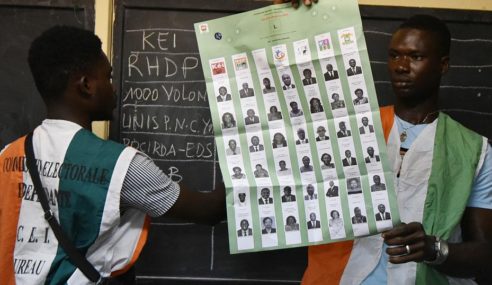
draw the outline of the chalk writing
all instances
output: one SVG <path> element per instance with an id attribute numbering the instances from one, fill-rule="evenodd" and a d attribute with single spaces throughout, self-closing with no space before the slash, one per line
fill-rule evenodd
<path id="1" fill-rule="evenodd" d="M 161 28 L 155 27 L 144 29 L 137 28 L 124 31 L 125 44 L 122 57 L 122 73 L 119 121 L 119 139 L 123 143 L 147 154 L 176 182 L 184 179 L 209 190 L 212 185 L 206 185 L 213 177 L 211 164 L 215 161 L 215 145 L 213 127 L 208 102 L 208 97 L 195 37 L 193 30 Z M 200 166 L 200 173 L 196 173 L 195 165 L 204 162 L 205 166 Z"/>

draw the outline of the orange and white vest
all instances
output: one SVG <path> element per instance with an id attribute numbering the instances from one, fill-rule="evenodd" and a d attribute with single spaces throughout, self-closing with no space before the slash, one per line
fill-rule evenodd
<path id="1" fill-rule="evenodd" d="M 488 145 L 486 139 L 469 130 L 442 113 L 437 120 L 427 126 L 414 142 L 411 149 L 407 151 L 403 162 L 400 153 L 400 142 L 398 128 L 395 123 L 393 106 L 380 109 L 384 134 L 386 141 L 389 161 L 395 175 L 400 169 L 400 177 L 395 179 L 399 209 L 402 222 L 420 221 L 428 235 L 435 235 L 453 242 L 461 241 L 460 222 L 470 194 L 473 181 L 483 164 Z M 383 240 L 379 234 L 350 241 L 308 247 L 308 265 L 301 284 L 308 285 L 360 284 L 376 267 L 382 254 Z M 406 285 L 423 284 L 475 284 L 473 280 L 454 278 L 444 275 L 423 263 L 409 262 L 402 265 L 387 263 L 387 284 L 402 284 Z"/>

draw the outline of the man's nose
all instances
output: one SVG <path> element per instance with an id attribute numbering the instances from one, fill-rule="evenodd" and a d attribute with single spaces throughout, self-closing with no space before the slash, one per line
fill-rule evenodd
<path id="1" fill-rule="evenodd" d="M 402 56 L 395 62 L 396 66 L 395 68 L 397 72 L 401 73 L 405 73 L 409 71 L 410 69 L 410 61 L 408 56 Z"/>

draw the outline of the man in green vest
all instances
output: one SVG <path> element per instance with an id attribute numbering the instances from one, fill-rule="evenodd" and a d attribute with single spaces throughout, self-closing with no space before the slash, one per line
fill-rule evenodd
<path id="1" fill-rule="evenodd" d="M 399 26 L 393 35 L 389 47 L 388 68 L 396 100 L 395 105 L 380 109 L 388 147 L 388 155 L 397 183 L 397 193 L 402 224 L 382 234 L 359 239 L 355 242 L 346 242 L 310 247 L 308 267 L 303 278 L 303 284 L 492 284 L 492 174 L 492 150 L 485 138 L 467 129 L 440 111 L 438 103 L 441 76 L 449 69 L 450 32 L 443 22 L 431 16 L 419 15 L 409 19 Z M 287 1 L 275 0 L 274 4 Z"/>
<path id="2" fill-rule="evenodd" d="M 132 266 L 144 244 L 147 236 L 148 215 L 152 217 L 164 216 L 177 218 L 192 222 L 214 224 L 225 218 L 225 192 L 223 183 L 210 193 L 202 193 L 188 190 L 183 184 L 178 185 L 160 170 L 149 157 L 135 149 L 114 142 L 98 139 L 91 131 L 92 121 L 111 120 L 116 103 L 115 89 L 111 82 L 112 69 L 107 57 L 102 51 L 100 39 L 92 32 L 73 27 L 57 26 L 48 30 L 34 40 L 30 48 L 28 60 L 36 86 L 47 107 L 47 119 L 33 131 L 32 143 L 43 189 L 49 189 L 49 197 L 61 197 L 50 202 L 50 207 L 66 236 L 103 278 L 113 273 L 122 274 Z M 18 193 L 33 193 L 30 175 L 24 167 L 12 167 L 10 162 L 25 157 L 24 145 L 26 140 L 22 137 L 9 145 L 1 152 L 0 191 L 0 284 L 36 284 L 40 283 L 59 284 L 88 281 L 62 249 L 43 215 L 39 200 Z M 26 270 L 26 263 L 36 264 L 35 270 Z M 39 234 L 35 229 L 44 229 Z M 27 190 L 21 192 L 20 186 Z"/>

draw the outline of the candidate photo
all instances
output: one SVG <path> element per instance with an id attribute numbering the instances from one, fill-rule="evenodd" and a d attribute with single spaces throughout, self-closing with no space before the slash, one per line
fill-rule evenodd
<path id="1" fill-rule="evenodd" d="M 295 202 L 296 200 L 296 196 L 292 194 L 292 190 L 290 186 L 285 186 L 283 190 L 284 194 L 285 195 L 282 195 L 281 199 L 283 203 L 286 202 Z"/>
<path id="2" fill-rule="evenodd" d="M 304 79 L 302 79 L 303 85 L 305 86 L 313 84 L 316 84 L 317 82 L 315 77 L 312 77 L 312 72 L 311 70 L 306 68 L 306 69 L 303 70 L 303 73 Z"/>
<path id="3" fill-rule="evenodd" d="M 270 197 L 270 189 L 268 188 L 262 188 L 261 191 L 261 198 L 258 199 L 258 201 L 260 205 L 273 204 L 273 199 L 274 198 Z"/>
<path id="4" fill-rule="evenodd" d="M 276 133 L 275 133 L 273 138 L 272 145 L 273 148 L 280 148 L 285 147 L 287 146 L 287 142 L 284 135 L 282 133 L 278 132 Z"/>
<path id="5" fill-rule="evenodd" d="M 326 135 L 326 128 L 323 126 L 318 126 L 316 132 L 318 136 L 316 137 L 316 141 L 322 141 L 329 140 L 329 136 Z"/>
<path id="6" fill-rule="evenodd" d="M 267 170 L 263 168 L 261 164 L 256 164 L 255 168 L 254 173 L 255 178 L 262 178 L 269 177 L 269 174 Z"/>
<path id="7" fill-rule="evenodd" d="M 271 111 L 267 114 L 267 116 L 269 121 L 280 120 L 282 119 L 282 115 L 281 113 L 276 106 L 271 106 L 269 110 Z"/>
<path id="8" fill-rule="evenodd" d="M 240 228 L 237 232 L 238 237 L 242 237 L 251 236 L 253 235 L 252 229 L 249 226 L 249 221 L 245 219 L 242 219 L 240 223 Z"/>
<path id="9" fill-rule="evenodd" d="M 295 89 L 296 87 L 292 82 L 290 75 L 286 74 L 282 74 L 281 78 L 283 83 L 282 89 L 285 90 Z"/>
<path id="10" fill-rule="evenodd" d="M 237 144 L 236 140 L 232 139 L 231 138 L 228 142 L 228 148 L 226 150 L 226 155 L 237 155 L 241 153 L 240 150 L 240 148 Z"/>
<path id="11" fill-rule="evenodd" d="M 251 137 L 251 145 L 249 147 L 249 151 L 252 152 L 264 151 L 264 147 L 263 144 L 260 144 L 260 140 L 258 136 L 255 136 Z"/>
<path id="12" fill-rule="evenodd" d="M 232 113 L 227 112 L 222 115 L 222 128 L 225 129 L 232 128 L 236 127 L 236 122 Z"/>
<path id="13" fill-rule="evenodd" d="M 273 219 L 270 217 L 264 217 L 262 221 L 263 225 L 262 234 L 269 234 L 276 233 L 276 229 L 277 228 L 273 227 Z"/>
<path id="14" fill-rule="evenodd" d="M 296 145 L 305 144 L 306 144 L 310 141 L 306 138 L 305 130 L 303 128 L 299 128 L 297 131 L 298 140 L 297 138 L 296 143 Z"/>
<path id="15" fill-rule="evenodd" d="M 220 86 L 218 92 L 219 90 L 219 95 L 217 97 L 217 102 L 222 102 L 229 101 L 233 98 L 231 98 L 231 94 L 229 94 L 226 87 L 222 86 Z"/>
<path id="16" fill-rule="evenodd" d="M 240 193 L 238 193 L 238 200 L 237 204 L 239 207 L 243 207 L 247 206 L 246 193 L 242 192 Z"/>
<path id="17" fill-rule="evenodd" d="M 340 97 L 338 93 L 333 93 L 331 97 L 333 100 L 334 101 L 330 102 L 332 110 L 340 109 L 341 108 L 345 108 L 345 103 L 343 99 L 340 99 Z"/>
<path id="18" fill-rule="evenodd" d="M 361 183 L 360 178 L 352 178 L 347 180 L 347 192 L 349 195 L 354 194 L 358 194 L 362 193 Z"/>
<path id="19" fill-rule="evenodd" d="M 324 109 L 319 98 L 314 97 L 312 98 L 311 98 L 309 102 L 310 104 L 310 112 L 313 113 L 319 113 L 324 111 Z"/>
<path id="20" fill-rule="evenodd" d="M 352 216 L 351 221 L 352 219 L 352 224 L 358 224 L 367 223 L 367 217 L 363 215 L 362 216 L 361 209 L 359 207 L 355 207 L 354 210 L 354 216 Z"/>
<path id="21" fill-rule="evenodd" d="M 356 99 L 353 100 L 353 104 L 355 105 L 359 105 L 368 103 L 368 98 L 366 97 L 364 97 L 364 93 L 362 89 L 359 88 L 355 90 L 354 93 L 356 95 Z"/>
<path id="22" fill-rule="evenodd" d="M 344 232 L 344 225 L 343 221 L 340 216 L 340 213 L 336 210 L 332 210 L 330 213 L 330 217 L 328 227 L 329 225 L 331 235 L 336 237 L 342 235 Z"/>
<path id="23" fill-rule="evenodd" d="M 331 80 L 338 79 L 339 78 L 338 71 L 334 69 L 332 64 L 327 64 L 326 66 L 326 70 L 328 70 L 324 73 L 324 77 L 325 81 L 329 81 Z"/>
<path id="24" fill-rule="evenodd" d="M 319 219 L 317 221 L 316 213 L 312 212 L 310 214 L 310 219 L 311 220 L 307 221 L 307 225 L 308 229 L 312 229 L 321 228 Z"/>
<path id="25" fill-rule="evenodd" d="M 256 94 L 254 94 L 254 89 L 249 87 L 249 84 L 246 82 L 242 84 L 242 89 L 239 90 L 240 98 L 252 97 Z"/>
<path id="26" fill-rule="evenodd" d="M 234 174 L 232 175 L 231 176 L 232 179 L 245 179 L 246 177 L 246 176 L 243 172 L 242 174 L 242 169 L 240 167 L 236 166 L 235 168 L 234 166 L 232 170 Z"/>
<path id="27" fill-rule="evenodd" d="M 289 104 L 291 108 L 290 114 L 289 112 L 290 117 L 298 117 L 303 116 L 303 112 L 302 110 L 298 108 L 298 103 L 294 101 L 293 101 Z"/>
<path id="28" fill-rule="evenodd" d="M 327 189 L 326 196 L 329 197 L 338 197 L 339 195 L 339 190 L 338 186 L 335 185 L 334 181 L 329 181 L 329 188 Z"/>
<path id="29" fill-rule="evenodd" d="M 374 174 L 373 179 L 374 184 L 372 185 L 371 186 L 371 192 L 383 191 L 386 190 L 386 185 L 383 183 L 381 183 L 381 179 L 379 175 L 375 175 Z"/>
<path id="30" fill-rule="evenodd" d="M 300 167 L 300 171 L 301 173 L 308 172 L 312 172 L 313 170 L 313 166 L 310 165 L 310 158 L 308 156 L 304 156 L 302 159 L 302 164 L 304 164 Z"/>
<path id="31" fill-rule="evenodd" d="M 373 163 L 381 161 L 379 155 L 376 155 L 373 147 L 369 146 L 367 149 L 367 153 L 368 155 L 369 156 L 365 157 L 365 162 L 368 163 Z"/>
<path id="32" fill-rule="evenodd" d="M 357 165 L 357 161 L 355 157 L 352 157 L 352 154 L 350 150 L 345 150 L 345 158 L 342 159 L 342 164 L 344 167 L 349 166 Z"/>
<path id="33" fill-rule="evenodd" d="M 344 121 L 340 121 L 342 122 L 339 122 L 339 131 L 337 133 L 337 137 L 340 138 L 347 137 L 351 136 L 351 131 L 349 130 L 347 130 L 346 123 Z"/>
<path id="34" fill-rule="evenodd" d="M 359 129 L 359 133 L 361 134 L 365 134 L 374 133 L 374 126 L 370 124 L 369 123 L 369 119 L 366 117 L 362 117 L 361 121 L 362 125 Z"/>
<path id="35" fill-rule="evenodd" d="M 306 193 L 308 193 L 304 196 L 304 200 L 314 200 L 318 199 L 318 197 L 316 193 L 314 193 L 315 191 L 315 189 L 313 185 L 312 184 L 308 184 L 306 188 Z"/>
<path id="36" fill-rule="evenodd" d="M 287 168 L 287 165 L 285 161 L 284 160 L 280 160 L 278 163 L 279 166 L 278 173 L 279 176 L 286 176 L 291 174 L 292 173 L 291 169 Z"/>
<path id="37" fill-rule="evenodd" d="M 390 213 L 386 211 L 386 208 L 384 204 L 379 204 L 378 207 L 378 212 L 379 213 L 375 214 L 376 221 L 391 220 L 391 215 Z"/>
<path id="38" fill-rule="evenodd" d="M 264 88 L 263 89 L 263 94 L 272 93 L 276 91 L 275 87 L 271 86 L 271 83 L 269 78 L 264 78 L 263 81 Z"/>
<path id="39" fill-rule="evenodd" d="M 327 153 L 323 153 L 321 157 L 321 163 L 322 161 L 321 168 L 322 169 L 331 169 L 335 168 L 335 167 L 334 163 L 330 162 L 332 161 L 332 159 L 331 155 Z"/>
<path id="40" fill-rule="evenodd" d="M 258 124 L 259 122 L 259 117 L 256 115 L 254 110 L 252 109 L 248 109 L 247 111 L 247 115 L 244 120 L 245 121 L 245 125 Z"/>
<path id="41" fill-rule="evenodd" d="M 296 218 L 293 216 L 288 216 L 286 219 L 285 230 L 286 232 L 293 231 L 299 231 L 299 224 L 297 222 Z"/>
<path id="42" fill-rule="evenodd" d="M 362 72 L 362 71 L 361 67 L 356 65 L 356 61 L 355 59 L 351 59 L 350 58 L 349 63 L 350 68 L 347 69 L 347 76 L 352 76 L 357 74 L 361 74 Z"/>

